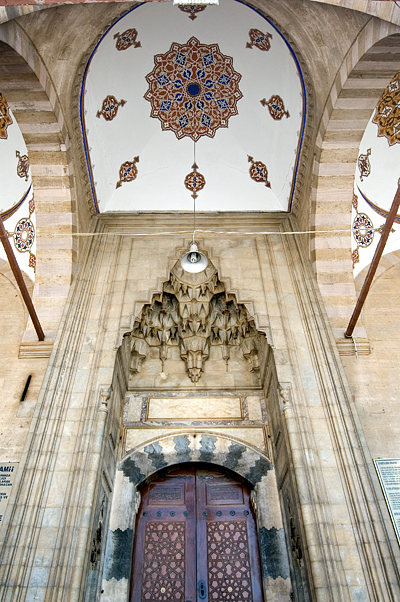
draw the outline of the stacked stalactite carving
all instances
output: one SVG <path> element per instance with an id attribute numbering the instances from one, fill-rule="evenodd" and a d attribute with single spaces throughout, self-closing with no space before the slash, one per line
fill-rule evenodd
<path id="1" fill-rule="evenodd" d="M 260 338 L 264 335 L 256 330 L 255 324 L 244 305 L 237 302 L 235 295 L 227 293 L 224 284 L 219 280 L 216 268 L 209 262 L 205 271 L 195 274 L 185 272 L 177 261 L 171 272 L 169 281 L 164 283 L 162 292 L 153 296 L 152 303 L 144 306 L 140 315 L 135 321 L 133 329 L 129 335 L 131 348 L 131 362 L 130 369 L 131 375 L 138 373 L 150 347 L 158 347 L 163 369 L 169 347 L 179 347 L 181 357 L 185 362 L 187 372 L 193 383 L 198 382 L 204 369 L 205 363 L 209 356 L 211 346 L 220 346 L 227 371 L 231 347 L 240 347 L 244 357 L 248 362 L 250 371 L 259 373 L 259 360 Z"/>

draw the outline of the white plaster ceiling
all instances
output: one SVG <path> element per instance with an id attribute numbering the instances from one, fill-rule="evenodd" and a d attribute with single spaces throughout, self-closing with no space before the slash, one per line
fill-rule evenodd
<path id="1" fill-rule="evenodd" d="M 3 118 L 6 113 L 6 120 L 0 120 L 0 214 L 3 220 L 6 231 L 10 233 L 9 240 L 20 268 L 33 280 L 35 279 L 35 270 L 30 264 L 36 256 L 36 212 L 32 210 L 33 189 L 30 168 L 24 159 L 29 156 L 22 133 L 11 110 L 0 96 L 0 111 Z M 7 260 L 3 245 L 0 245 L 0 258 Z"/>
<path id="2" fill-rule="evenodd" d="M 362 215 L 363 225 L 368 225 L 374 229 L 381 227 L 385 222 L 386 216 L 390 209 L 396 192 L 400 176 L 400 152 L 399 135 L 390 139 L 383 134 L 384 128 L 379 129 L 378 123 L 374 123 L 374 119 L 377 114 L 376 108 L 369 121 L 360 144 L 357 166 L 355 176 L 352 215 L 353 234 L 352 239 L 352 253 L 358 248 L 358 260 L 354 264 L 354 276 L 358 274 L 371 263 L 375 250 L 380 238 L 379 231 L 367 236 L 365 245 L 357 244 L 355 222 L 357 215 Z M 384 250 L 384 255 L 400 248 L 400 215 L 393 225 L 394 232 L 390 234 Z M 386 106 L 395 106 L 398 100 L 399 93 L 396 88 L 391 92 L 387 88 L 377 106 L 384 110 Z M 389 130 L 399 131 L 400 116 L 396 115 L 393 122 L 389 122 Z M 391 81 L 398 81 L 400 91 L 400 72 Z"/>
<path id="3" fill-rule="evenodd" d="M 120 19 L 106 32 L 89 61 L 82 88 L 81 113 L 88 163 L 95 203 L 100 211 L 191 210 L 193 205 L 190 191 L 185 188 L 184 179 L 192 170 L 194 156 L 200 172 L 207 182 L 196 198 L 196 208 L 201 211 L 247 210 L 289 210 L 295 170 L 304 122 L 303 106 L 304 98 L 302 77 L 289 45 L 269 21 L 248 6 L 234 0 L 220 0 L 220 6 L 208 6 L 193 19 L 170 2 L 144 3 Z M 238 114 L 231 115 L 227 125 L 216 130 L 214 137 L 202 135 L 196 143 L 188 136 L 178 139 L 173 130 L 162 130 L 160 119 L 150 116 L 152 105 L 144 97 L 150 86 L 146 78 L 155 68 L 155 56 L 167 53 L 173 43 L 185 44 L 193 37 L 206 46 L 218 44 L 220 53 L 233 59 L 233 70 L 241 76 L 238 87 L 242 96 L 236 103 Z M 273 119 L 267 106 L 260 104 L 262 99 L 268 100 L 274 95 L 280 95 L 290 116 L 284 115 L 281 120 Z M 266 166 L 271 187 L 250 178 L 248 155 Z M 125 100 L 124 106 L 119 106 L 116 116 L 111 121 L 97 116 L 107 95 L 113 95 L 118 102 Z M 126 161 L 132 162 L 136 156 L 140 159 L 133 165 L 138 174 L 134 180 L 124 182 L 117 188 L 120 167 Z M 262 50 L 254 45 L 249 48 L 251 28 L 271 35 L 269 50 Z M 117 50 L 115 36 L 133 28 L 137 31 L 135 43 L 125 50 Z"/>

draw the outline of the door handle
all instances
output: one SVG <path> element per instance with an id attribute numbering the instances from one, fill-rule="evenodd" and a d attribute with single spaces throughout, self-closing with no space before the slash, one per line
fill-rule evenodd
<path id="1" fill-rule="evenodd" d="M 202 600 L 204 600 L 207 596 L 207 590 L 205 582 L 202 580 L 201 579 L 198 583 L 198 588 L 197 586 L 199 598 Z"/>

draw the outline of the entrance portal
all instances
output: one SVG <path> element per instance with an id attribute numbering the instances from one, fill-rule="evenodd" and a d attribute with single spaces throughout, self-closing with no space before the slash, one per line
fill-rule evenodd
<path id="1" fill-rule="evenodd" d="M 142 499 L 137 518 L 130 602 L 263 602 L 259 558 L 255 523 L 250 503 L 249 491 L 246 486 L 223 473 L 197 467 L 192 467 L 171 472 L 142 489 Z"/>

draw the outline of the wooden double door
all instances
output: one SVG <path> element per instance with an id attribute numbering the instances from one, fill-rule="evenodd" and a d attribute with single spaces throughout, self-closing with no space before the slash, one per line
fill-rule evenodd
<path id="1" fill-rule="evenodd" d="M 131 602 L 263 602 L 258 549 L 255 524 L 247 488 L 223 473 L 193 466 L 184 470 L 177 470 L 150 484 L 142 492 L 142 499 L 137 519 L 131 586 Z"/>

